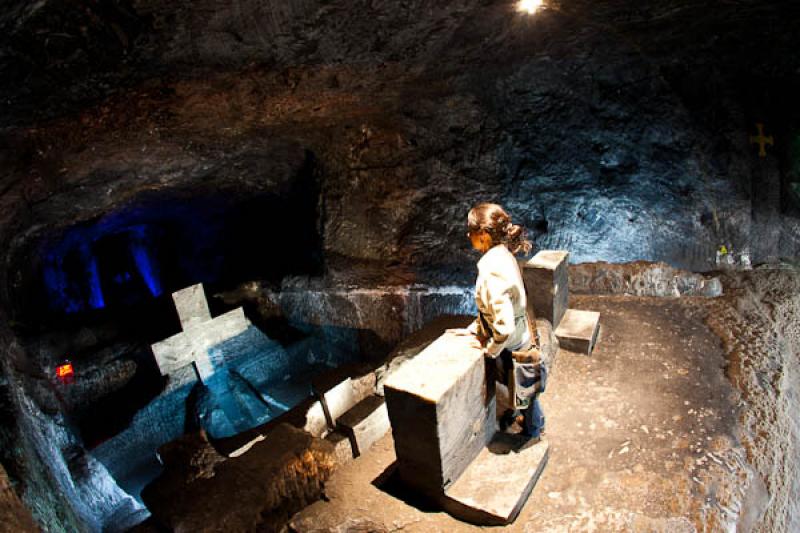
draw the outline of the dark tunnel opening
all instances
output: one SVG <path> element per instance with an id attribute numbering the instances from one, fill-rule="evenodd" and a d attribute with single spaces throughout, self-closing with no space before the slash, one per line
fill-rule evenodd
<path id="1" fill-rule="evenodd" d="M 244 281 L 255 279 L 278 284 L 284 275 L 315 275 L 322 270 L 321 238 L 317 231 L 316 218 L 302 196 L 289 199 L 268 195 L 246 199 L 210 197 L 183 200 L 162 200 L 134 210 L 111 214 L 98 221 L 67 229 L 59 238 L 46 240 L 30 257 L 33 268 L 23 267 L 19 270 L 23 282 L 15 292 L 19 310 L 17 321 L 24 324 L 47 326 L 66 322 L 82 322 L 106 315 L 120 315 L 128 311 L 140 314 L 139 308 L 151 306 L 164 296 L 179 288 L 200 282 L 222 289 L 232 287 Z"/>

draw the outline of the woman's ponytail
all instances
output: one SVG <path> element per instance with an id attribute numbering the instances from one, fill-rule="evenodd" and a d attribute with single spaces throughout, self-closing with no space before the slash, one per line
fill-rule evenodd
<path id="1" fill-rule="evenodd" d="M 526 239 L 526 232 L 522 226 L 509 223 L 507 227 L 507 231 L 506 233 L 507 237 L 506 244 L 511 252 L 514 254 L 522 253 L 526 255 L 532 250 L 533 246 L 532 242 Z"/>

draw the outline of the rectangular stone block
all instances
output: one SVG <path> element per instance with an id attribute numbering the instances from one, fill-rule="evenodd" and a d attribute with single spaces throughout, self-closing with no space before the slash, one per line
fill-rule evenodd
<path id="1" fill-rule="evenodd" d="M 198 357 L 197 351 L 187 336 L 183 333 L 179 333 L 150 346 L 162 375 L 167 375 L 189 364 Z"/>
<path id="2" fill-rule="evenodd" d="M 193 325 L 211 320 L 211 316 L 202 284 L 197 284 L 174 292 L 172 296 L 183 329 L 185 330 Z"/>
<path id="3" fill-rule="evenodd" d="M 555 333 L 559 341 L 560 347 L 575 352 L 590 355 L 596 342 L 599 329 L 600 312 L 582 311 L 570 309 L 566 313 Z"/>
<path id="4" fill-rule="evenodd" d="M 227 312 L 215 318 L 208 322 L 198 323 L 189 329 L 185 330 L 187 335 L 192 337 L 197 342 L 201 343 L 206 346 L 211 347 L 244 333 L 251 324 L 245 315 L 242 307 Z"/>
<path id="5" fill-rule="evenodd" d="M 483 450 L 462 475 L 446 492 L 442 502 L 444 508 L 452 515 L 466 521 L 481 525 L 503 525 L 512 522 L 517 516 L 531 493 L 547 462 L 549 445 L 545 440 L 534 443 L 515 435 L 497 433 L 487 448 Z"/>
<path id="6" fill-rule="evenodd" d="M 522 273 L 526 291 L 528 306 L 533 309 L 536 318 L 544 318 L 550 321 L 554 328 L 558 326 L 568 306 L 568 251 L 541 250 L 529 262 L 523 263 Z"/>
<path id="7" fill-rule="evenodd" d="M 376 396 L 370 396 L 361 401 L 348 411 L 338 418 L 338 430 L 349 437 L 352 445 L 353 456 L 357 457 L 366 451 L 389 431 L 390 425 L 386 405 L 383 398 Z"/>
<path id="8" fill-rule="evenodd" d="M 414 358 L 406 362 L 389 376 L 384 385 L 384 390 L 393 434 L 399 474 L 404 482 L 421 490 L 436 494 L 451 485 L 481 451 L 496 430 L 494 389 L 488 390 L 486 380 L 486 365 L 481 349 L 472 346 L 470 337 L 444 334 Z"/>

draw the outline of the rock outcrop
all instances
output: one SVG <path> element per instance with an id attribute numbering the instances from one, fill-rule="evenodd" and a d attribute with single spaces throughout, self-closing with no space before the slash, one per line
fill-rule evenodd
<path id="1" fill-rule="evenodd" d="M 800 401 L 796 393 L 800 380 L 800 275 L 796 269 L 779 269 L 729 274 L 724 277 L 727 296 L 711 303 L 712 311 L 705 320 L 721 339 L 728 356 L 727 376 L 742 394 L 743 406 L 739 413 L 739 436 L 747 451 L 747 458 L 757 472 L 752 490 L 748 493 L 741 527 L 761 531 L 794 531 L 800 528 L 800 504 L 796 496 L 800 488 L 800 431 L 797 426 Z"/>
<path id="2" fill-rule="evenodd" d="M 165 463 L 165 473 L 144 491 L 143 498 L 152 511 L 156 523 L 175 531 L 213 532 L 218 531 L 279 531 L 292 514 L 320 497 L 325 482 L 335 466 L 333 446 L 325 441 L 311 436 L 301 430 L 281 423 L 239 458 L 220 457 L 201 435 L 190 435 L 162 449 L 161 456 Z"/>
<path id="3" fill-rule="evenodd" d="M 673 297 L 690 296 L 716 297 L 722 294 L 723 287 L 719 277 L 684 271 L 663 263 L 652 263 L 641 261 L 624 264 L 612 264 L 603 262 L 572 265 L 569 270 L 569 291 L 574 294 L 623 294 L 639 296 Z"/>
<path id="4" fill-rule="evenodd" d="M 40 525 L 47 530 L 101 531 L 106 529 L 110 531 L 123 530 L 143 520 L 148 514 L 146 509 L 118 486 L 106 468 L 84 448 L 69 420 L 57 406 L 59 401 L 55 385 L 39 383 L 39 392 L 32 390 L 31 382 L 46 380 L 45 376 L 24 374 L 35 370 L 27 366 L 19 345 L 5 344 L 4 351 L 7 380 L 3 397 L 4 408 L 14 413 L 14 420 L 5 420 L 0 429 L 0 435 L 8 447 L 2 459 L 15 467 L 15 476 L 19 484 L 16 489 Z M 43 411 L 38 402 L 50 404 L 48 411 Z M 6 331 L 0 328 L 0 336 L 9 339 Z M 16 368 L 11 368 L 12 361 Z"/>

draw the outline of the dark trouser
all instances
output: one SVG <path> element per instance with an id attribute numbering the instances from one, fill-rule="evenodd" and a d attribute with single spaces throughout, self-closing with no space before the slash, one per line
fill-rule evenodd
<path id="1" fill-rule="evenodd" d="M 523 420 L 523 432 L 527 435 L 536 438 L 540 437 L 545 425 L 545 418 L 538 398 L 541 393 L 545 391 L 547 378 L 547 369 L 543 364 L 540 370 L 540 388 L 531 400 L 530 405 L 526 409 L 522 410 Z M 496 360 L 497 372 L 497 381 L 507 385 L 508 381 L 508 376 L 513 372 L 512 353 L 508 350 L 503 350 L 500 355 Z"/>

